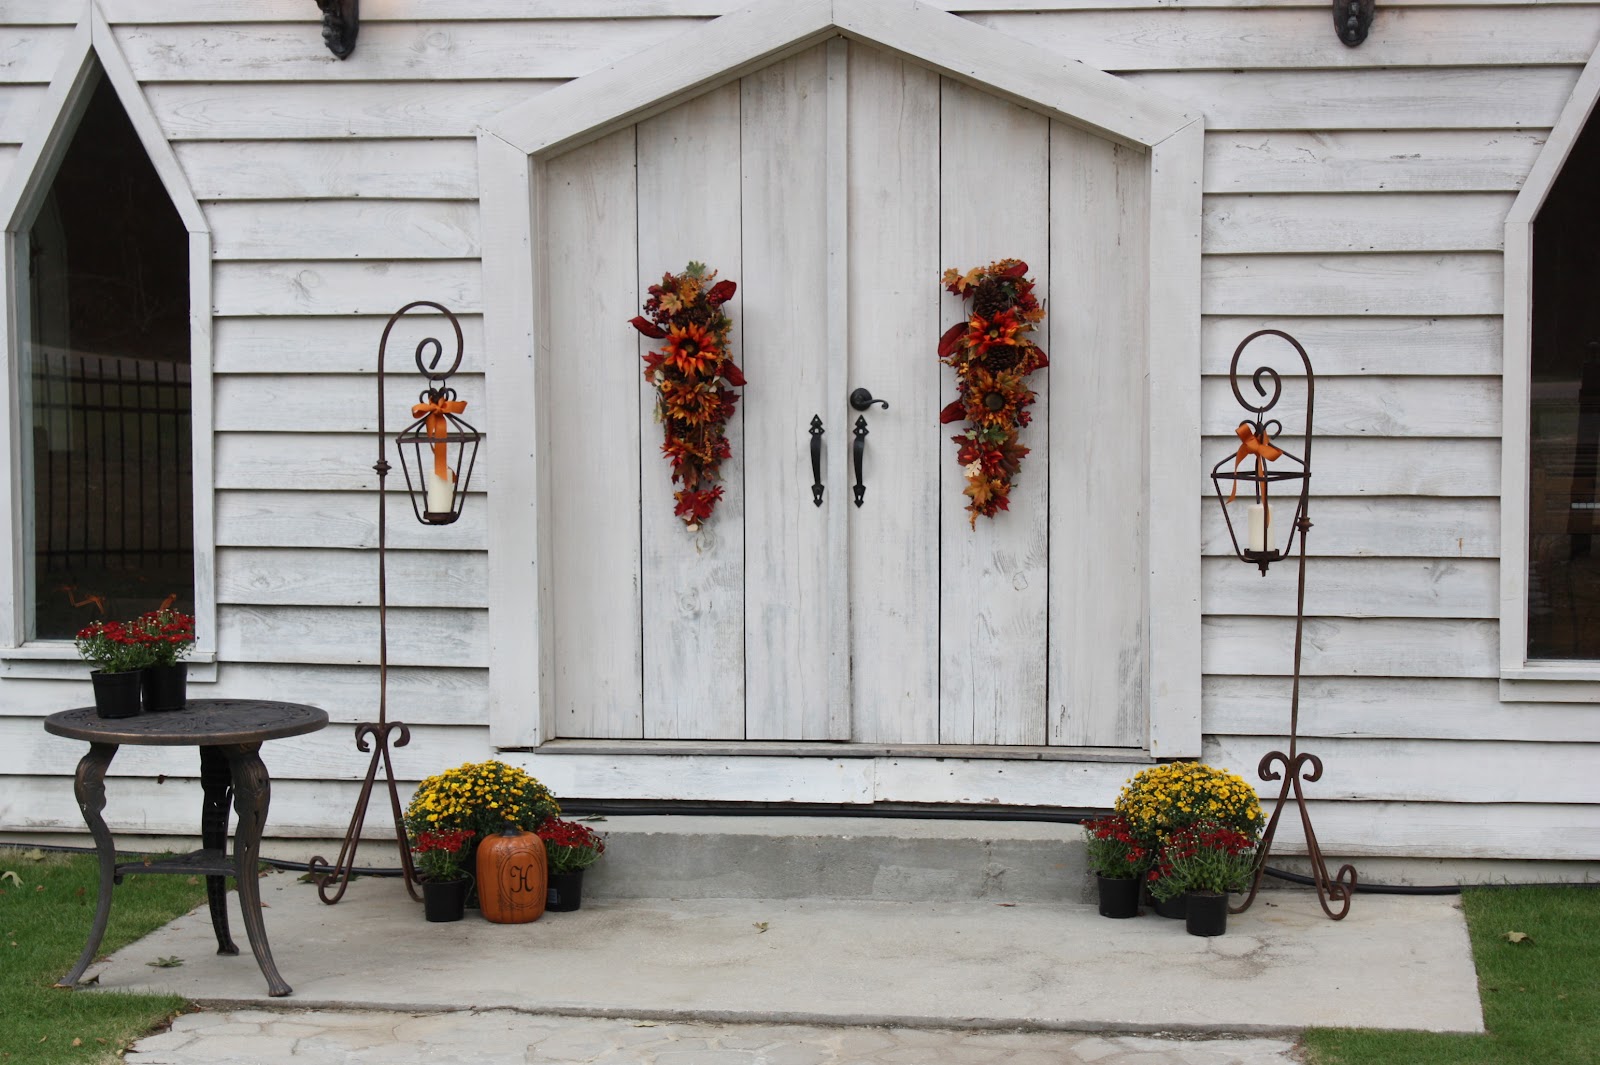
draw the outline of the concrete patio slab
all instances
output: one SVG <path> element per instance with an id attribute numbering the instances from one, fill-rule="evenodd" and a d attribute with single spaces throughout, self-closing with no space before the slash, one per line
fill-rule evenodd
<path id="1" fill-rule="evenodd" d="M 418 1011 L 505 1008 L 541 1014 L 766 1023 L 1097 1031 L 1283 1034 L 1311 1026 L 1353 1026 L 1464 1032 L 1483 1031 L 1465 922 L 1453 897 L 1359 896 L 1344 922 L 1328 921 L 1308 891 L 1266 892 L 1248 913 L 1231 918 L 1228 934 L 1215 940 L 1188 936 L 1181 923 L 1150 915 L 1110 921 L 1083 904 L 723 899 L 601 899 L 527 925 L 490 925 L 473 911 L 460 923 L 429 924 L 396 879 L 359 879 L 336 906 L 322 905 L 312 887 L 287 874 L 272 874 L 261 885 L 274 957 L 295 995 L 272 1001 L 233 915 L 242 955 L 219 958 L 203 907 L 123 950 L 97 968 L 101 990 L 171 991 L 203 1004 Z M 182 966 L 156 969 L 148 963 L 174 955 Z"/>

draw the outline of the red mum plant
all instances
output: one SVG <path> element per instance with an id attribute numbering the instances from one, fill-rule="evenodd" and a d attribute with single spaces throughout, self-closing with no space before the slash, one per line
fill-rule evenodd
<path id="1" fill-rule="evenodd" d="M 1259 857 L 1255 833 L 1243 832 L 1216 821 L 1202 821 L 1177 831 L 1164 847 L 1149 874 L 1150 893 L 1159 900 L 1166 901 L 1186 892 L 1221 893 L 1243 888 L 1254 874 Z"/>
<path id="2" fill-rule="evenodd" d="M 149 650 L 152 666 L 174 666 L 189 653 L 195 643 L 195 621 L 193 617 L 169 608 L 162 608 L 145 614 L 127 626 L 135 639 Z"/>
<path id="3" fill-rule="evenodd" d="M 597 862 L 606 849 L 604 837 L 578 822 L 553 817 L 542 824 L 537 830 L 538 836 L 545 841 L 550 871 L 557 873 L 568 873 L 583 870 Z"/>
<path id="4" fill-rule="evenodd" d="M 692 260 L 681 274 L 665 274 L 660 284 L 650 286 L 644 314 L 630 321 L 642 335 L 666 344 L 644 356 L 644 377 L 657 388 L 656 418 L 663 424 L 664 442 L 661 449 L 671 466 L 673 482 L 682 486 L 675 491 L 675 514 L 694 533 L 710 518 L 724 491 L 719 482 L 721 465 L 733 452 L 725 431 L 740 396 L 731 390 L 747 382 L 728 351 L 732 323 L 722 308 L 736 292 L 733 280 L 714 281 L 717 273 Z"/>
<path id="5" fill-rule="evenodd" d="M 1019 429 L 1028 425 L 1036 395 L 1024 382 L 1028 375 L 1048 365 L 1046 353 L 1027 336 L 1046 314 L 1033 294 L 1034 282 L 1025 276 L 1029 265 L 1017 259 L 1004 259 L 962 274 L 953 268 L 944 273 L 943 286 L 954 295 L 973 301 L 971 317 L 946 331 L 937 350 L 941 361 L 956 371 L 959 398 L 941 410 L 941 425 L 965 421 L 968 428 L 951 438 L 959 447 L 957 459 L 966 476 L 970 522 L 975 529 L 977 516 L 993 517 L 1000 511 L 1009 509 L 1009 494 L 1028 448 L 1018 443 Z"/>
<path id="6" fill-rule="evenodd" d="M 1102 877 L 1125 880 L 1138 878 L 1150 864 L 1151 852 L 1134 836 L 1127 820 L 1118 814 L 1107 817 L 1083 822 L 1088 863 L 1091 871 Z"/>
<path id="7" fill-rule="evenodd" d="M 100 672 L 108 674 L 135 672 L 154 664 L 153 651 L 144 641 L 134 625 L 116 621 L 108 622 L 97 621 L 82 629 L 76 634 L 75 645 L 81 657 L 97 666 Z"/>
<path id="8" fill-rule="evenodd" d="M 465 874 L 464 864 L 470 854 L 469 842 L 477 833 L 469 829 L 423 831 L 416 834 L 410 844 L 417 868 L 432 882 L 439 883 L 461 879 Z"/>

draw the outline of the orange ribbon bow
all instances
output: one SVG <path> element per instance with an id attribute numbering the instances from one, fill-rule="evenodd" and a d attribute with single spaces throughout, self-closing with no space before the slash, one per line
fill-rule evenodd
<path id="1" fill-rule="evenodd" d="M 438 400 L 413 405 L 413 417 L 419 418 L 426 417 L 426 428 L 428 436 L 436 441 L 433 445 L 436 477 L 447 482 L 451 480 L 447 462 L 448 447 L 443 438 L 448 434 L 449 424 L 445 414 L 461 414 L 468 404 L 461 400 Z"/>
<path id="2" fill-rule="evenodd" d="M 1256 461 L 1258 476 L 1265 477 L 1265 464 L 1282 456 L 1282 450 L 1271 444 L 1269 436 L 1264 427 L 1258 440 L 1250 425 L 1242 423 L 1236 428 L 1236 433 L 1242 441 L 1236 454 L 1234 469 L 1236 475 L 1241 461 L 1252 455 L 1256 456 Z M 1237 478 L 1235 478 L 1233 488 L 1228 499 L 1229 504 L 1237 497 Z M 1261 488 L 1257 487 L 1257 497 L 1259 498 Z"/>

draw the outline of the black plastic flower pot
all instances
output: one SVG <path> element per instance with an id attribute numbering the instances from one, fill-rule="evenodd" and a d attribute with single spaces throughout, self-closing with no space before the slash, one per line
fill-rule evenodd
<path id="1" fill-rule="evenodd" d="M 1140 892 L 1140 881 L 1135 878 L 1110 878 L 1097 875 L 1098 894 L 1099 904 L 1098 911 L 1101 916 L 1118 919 L 1137 917 Z"/>
<path id="2" fill-rule="evenodd" d="M 458 921 L 463 918 L 467 893 L 471 880 L 465 877 L 456 880 L 435 882 L 426 880 L 422 885 L 424 900 L 424 913 L 426 921 L 438 923 Z"/>
<path id="3" fill-rule="evenodd" d="M 1186 927 L 1189 934 L 1204 937 L 1220 936 L 1226 933 L 1229 897 L 1226 893 L 1190 892 L 1183 897 L 1186 901 Z"/>
<path id="4" fill-rule="evenodd" d="M 546 912 L 571 912 L 581 908 L 583 875 L 584 870 L 562 873 L 551 872 L 548 877 L 547 899 Z"/>
<path id="5" fill-rule="evenodd" d="M 186 705 L 187 679 L 187 666 L 182 664 L 167 666 L 151 666 L 142 672 L 142 685 L 145 711 L 157 712 L 181 710 Z"/>
<path id="6" fill-rule="evenodd" d="M 137 671 L 112 673 L 96 670 L 91 673 L 97 715 L 102 718 L 112 719 L 136 716 L 141 712 L 141 674 Z"/>

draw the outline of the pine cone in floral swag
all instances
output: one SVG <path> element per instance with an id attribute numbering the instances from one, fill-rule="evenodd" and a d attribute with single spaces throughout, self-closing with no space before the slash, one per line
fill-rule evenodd
<path id="1" fill-rule="evenodd" d="M 977 516 L 994 517 L 999 511 L 1009 509 L 1009 494 L 1028 448 L 1018 443 L 1019 429 L 1028 425 L 1036 395 L 1024 382 L 1027 375 L 1048 365 L 1047 355 L 1027 336 L 1046 314 L 1033 295 L 1034 282 L 1026 277 L 1027 263 L 1007 258 L 962 274 L 953 268 L 945 272 L 942 283 L 951 294 L 974 300 L 971 318 L 951 327 L 940 340 L 939 360 L 956 370 L 959 398 L 941 410 L 941 425 L 966 420 L 967 429 L 951 438 L 959 447 L 957 458 L 966 476 L 970 523 L 975 528 Z"/>
<path id="2" fill-rule="evenodd" d="M 745 385 L 745 377 L 729 355 L 730 320 L 722 308 L 737 290 L 732 280 L 715 281 L 716 272 L 692 260 L 681 274 L 665 274 L 660 284 L 650 286 L 644 314 L 630 322 L 644 336 L 667 344 L 643 356 L 645 379 L 657 387 L 656 419 L 663 424 L 664 442 L 661 449 L 671 465 L 673 482 L 682 486 L 675 493 L 675 515 L 694 533 L 709 519 L 723 494 L 719 466 L 733 454 L 725 429 L 739 398 L 732 388 Z"/>

